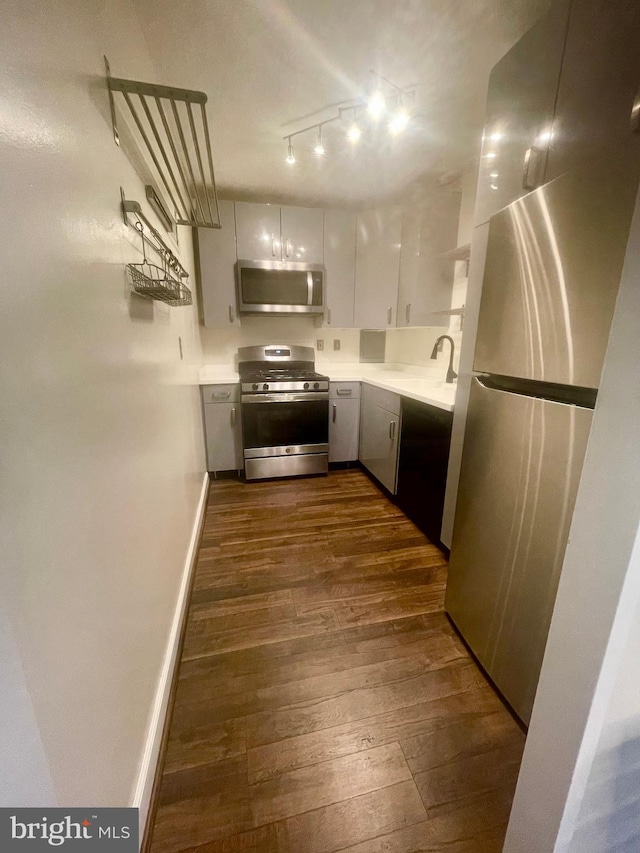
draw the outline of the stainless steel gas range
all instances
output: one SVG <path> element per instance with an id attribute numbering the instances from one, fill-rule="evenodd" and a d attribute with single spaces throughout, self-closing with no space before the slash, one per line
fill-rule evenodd
<path id="1" fill-rule="evenodd" d="M 313 347 L 274 345 L 240 348 L 238 352 L 238 366 L 241 382 L 241 397 L 243 444 L 245 475 L 248 480 L 316 474 L 326 474 L 328 470 L 328 432 L 329 378 L 315 372 Z"/>

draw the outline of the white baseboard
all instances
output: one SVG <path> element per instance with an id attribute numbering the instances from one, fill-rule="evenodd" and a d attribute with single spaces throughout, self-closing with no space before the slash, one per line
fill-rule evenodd
<path id="1" fill-rule="evenodd" d="M 177 661 L 178 648 L 191 578 L 195 567 L 200 533 L 204 521 L 209 481 L 209 475 L 205 473 L 189 545 L 185 561 L 181 583 L 160 675 L 149 720 L 145 744 L 136 784 L 134 788 L 131 805 L 139 809 L 140 843 L 142 842 L 151 800 L 155 775 L 157 766 L 173 677 Z"/>

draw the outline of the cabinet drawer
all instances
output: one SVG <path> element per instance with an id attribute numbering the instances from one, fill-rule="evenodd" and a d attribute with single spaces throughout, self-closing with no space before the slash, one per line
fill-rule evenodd
<path id="1" fill-rule="evenodd" d="M 360 382 L 330 382 L 330 399 L 358 399 L 360 396 Z"/>
<path id="2" fill-rule="evenodd" d="M 365 382 L 362 387 L 362 394 L 363 400 L 374 404 L 394 414 L 399 415 L 401 408 L 401 399 L 400 395 L 368 384 Z"/>
<path id="3" fill-rule="evenodd" d="M 202 386 L 202 395 L 204 403 L 222 403 L 239 402 L 240 398 L 240 388 L 239 384 L 222 384 L 218 385 L 208 385 Z"/>

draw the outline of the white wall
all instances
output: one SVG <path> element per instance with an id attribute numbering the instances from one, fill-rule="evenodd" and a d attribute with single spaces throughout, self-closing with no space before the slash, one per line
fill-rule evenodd
<path id="1" fill-rule="evenodd" d="M 606 710 L 595 753 L 580 806 L 577 820 L 568 849 L 570 853 L 637 853 L 640 847 L 640 680 L 637 676 L 638 661 L 640 661 L 640 604 L 636 603 L 635 608 L 630 608 L 631 626 L 624 643 L 618 666 L 618 672 Z M 635 564 L 632 570 L 635 574 L 640 573 L 640 542 L 636 541 Z"/>
<path id="2" fill-rule="evenodd" d="M 318 362 L 359 362 L 359 329 L 341 329 L 330 327 L 316 327 L 314 317 L 270 317 L 248 316 L 242 318 L 242 325 L 225 328 L 200 328 L 200 336 L 204 363 L 235 366 L 238 347 L 276 343 L 317 347 L 317 340 L 323 340 L 324 350 L 315 352 Z M 333 351 L 334 340 L 340 340 L 340 350 Z"/>
<path id="3" fill-rule="evenodd" d="M 119 212 L 120 186 L 140 201 L 145 191 L 112 138 L 102 56 L 108 54 L 115 75 L 155 80 L 131 0 L 57 0 L 9 0 L 4 4 L 0 43 L 0 172 L 1 176 L 0 236 L 3 276 L 0 322 L 0 594 L 4 610 L 0 703 L 3 754 L 0 758 L 0 805 L 24 805 L 37 796 L 41 804 L 117 806 L 131 804 L 149 719 L 175 606 L 205 468 L 196 372 L 202 358 L 194 308 L 172 309 L 129 296 L 123 265 L 140 257 L 136 238 L 125 228 Z M 190 266 L 188 233 L 181 240 L 184 263 Z M 28 737 L 29 750 L 17 752 L 10 745 Z M 185 362 L 179 362 L 178 335 L 184 340 Z"/>
<path id="4" fill-rule="evenodd" d="M 584 465 L 523 761 L 504 849 L 506 853 L 622 853 L 639 850 L 640 836 L 638 805 L 640 798 L 640 667 L 640 443 L 637 438 L 640 421 L 640 299 L 640 199 L 639 195 Z"/>

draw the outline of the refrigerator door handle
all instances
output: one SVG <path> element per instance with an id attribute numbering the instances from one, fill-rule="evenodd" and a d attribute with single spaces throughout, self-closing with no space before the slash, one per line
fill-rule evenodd
<path id="1" fill-rule="evenodd" d="M 591 409 L 595 407 L 597 396 L 597 389 L 577 386 L 559 384 L 535 380 L 511 377 L 494 374 L 475 374 L 474 378 L 478 385 L 488 390 L 499 391 L 533 398 Z"/>
<path id="2" fill-rule="evenodd" d="M 536 189 L 542 181 L 540 172 L 543 160 L 544 150 L 537 146 L 533 146 L 526 150 L 523 166 L 523 178 L 522 183 L 523 189 L 530 190 Z"/>

